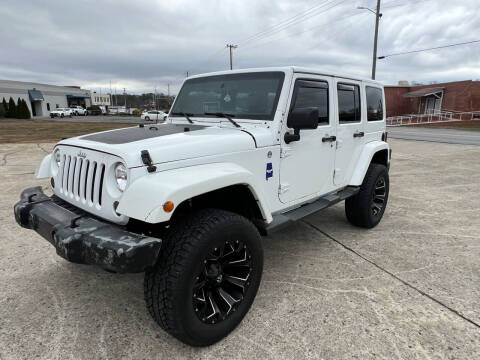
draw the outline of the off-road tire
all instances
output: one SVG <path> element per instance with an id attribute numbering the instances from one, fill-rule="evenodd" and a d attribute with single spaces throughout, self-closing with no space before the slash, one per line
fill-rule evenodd
<path id="1" fill-rule="evenodd" d="M 156 322 L 167 332 L 181 341 L 192 346 L 206 346 L 215 343 L 230 333 L 241 321 L 251 306 L 260 284 L 263 268 L 263 251 L 260 234 L 255 226 L 247 219 L 237 214 L 217 209 L 203 209 L 173 223 L 168 231 L 163 237 L 162 248 L 157 265 L 152 269 L 146 271 L 144 285 L 144 293 L 147 309 Z M 249 279 L 242 299 L 235 308 L 226 318 L 215 323 L 205 323 L 197 316 L 192 301 L 194 283 L 198 279 L 197 275 L 204 265 L 204 259 L 212 248 L 238 239 L 249 249 L 251 267 Z"/>
<path id="2" fill-rule="evenodd" d="M 387 168 L 384 165 L 372 163 L 369 167 L 359 191 L 356 195 L 345 200 L 345 211 L 348 221 L 353 225 L 370 229 L 376 226 L 381 221 L 387 205 L 389 192 L 389 176 Z M 379 196 L 378 191 L 376 187 L 383 178 L 385 188 L 383 196 L 384 200 L 380 210 L 375 214 L 372 207 L 379 204 L 374 202 L 374 198 Z"/>

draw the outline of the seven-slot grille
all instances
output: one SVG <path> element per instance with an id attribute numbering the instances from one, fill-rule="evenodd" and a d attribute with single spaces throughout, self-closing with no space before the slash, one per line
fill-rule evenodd
<path id="1" fill-rule="evenodd" d="M 60 192 L 67 196 L 90 206 L 95 205 L 101 208 L 102 202 L 102 196 L 105 171 L 105 164 L 100 162 L 95 161 L 72 155 L 66 154 L 62 156 L 58 176 L 58 185 Z"/>

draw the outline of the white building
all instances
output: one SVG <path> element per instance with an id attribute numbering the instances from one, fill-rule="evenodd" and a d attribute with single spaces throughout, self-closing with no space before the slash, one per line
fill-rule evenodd
<path id="1" fill-rule="evenodd" d="M 90 106 L 90 91 L 76 87 L 57 86 L 30 82 L 25 82 L 6 80 L 0 80 L 0 102 L 4 98 L 8 102 L 11 96 L 17 105 L 19 98 L 25 100 L 33 117 L 48 117 L 51 110 L 60 107 L 69 107 L 75 105 L 86 107 Z"/>
<path id="2" fill-rule="evenodd" d="M 99 94 L 95 92 L 91 93 L 91 103 L 92 105 L 105 106 L 109 106 L 111 105 L 110 100 L 110 95 L 108 94 Z"/>

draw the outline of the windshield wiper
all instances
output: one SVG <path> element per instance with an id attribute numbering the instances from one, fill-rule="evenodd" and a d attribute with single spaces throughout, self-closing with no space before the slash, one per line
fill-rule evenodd
<path id="1" fill-rule="evenodd" d="M 229 120 L 235 127 L 241 127 L 241 126 L 231 118 L 235 116 L 236 115 L 230 114 L 228 114 L 220 112 L 207 112 L 203 114 L 206 115 L 213 115 L 219 117 L 225 118 Z"/>
<path id="2" fill-rule="evenodd" d="M 172 115 L 179 115 L 185 117 L 189 122 L 189 123 L 193 124 L 194 123 L 191 119 L 190 116 L 192 116 L 195 114 L 180 112 L 173 112 Z"/>

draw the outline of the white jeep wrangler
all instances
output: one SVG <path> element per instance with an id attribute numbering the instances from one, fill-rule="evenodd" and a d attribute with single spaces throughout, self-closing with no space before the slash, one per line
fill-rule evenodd
<path id="1" fill-rule="evenodd" d="M 115 272 L 145 272 L 144 291 L 148 311 L 162 328 L 185 343 L 197 346 L 209 345 L 224 337 L 238 325 L 252 304 L 261 280 L 263 265 L 263 252 L 260 236 L 345 199 L 346 218 L 354 225 L 369 228 L 376 226 L 383 216 L 388 201 L 390 150 L 386 140 L 384 88 L 378 82 L 295 67 L 284 67 L 220 72 L 190 77 L 184 82 L 165 125 L 143 125 L 82 136 L 60 141 L 52 153 L 44 158 L 36 173 L 37 178 L 50 178 L 53 196 L 45 196 L 39 187 L 26 189 L 14 209 L 17 222 L 22 226 L 36 231 L 54 245 L 58 254 L 71 262 L 94 264 Z"/>

